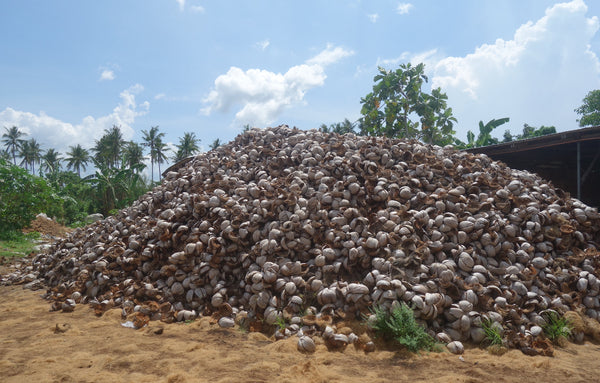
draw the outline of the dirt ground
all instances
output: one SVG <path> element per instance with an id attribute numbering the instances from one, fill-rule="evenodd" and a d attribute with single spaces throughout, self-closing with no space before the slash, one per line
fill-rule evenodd
<path id="1" fill-rule="evenodd" d="M 342 352 L 330 352 L 321 344 L 313 355 L 297 352 L 295 338 L 274 342 L 261 333 L 245 333 L 238 329 L 223 329 L 209 323 L 209 318 L 202 318 L 190 323 L 168 324 L 152 321 L 148 327 L 136 330 L 121 326 L 120 310 L 111 310 L 97 318 L 88 306 L 78 305 L 73 313 L 48 312 L 49 303 L 39 297 L 42 291 L 31 291 L 18 286 L 0 286 L 0 381 L 5 382 L 261 382 L 526 382 L 600 382 L 600 345 L 588 342 L 582 345 L 569 344 L 566 348 L 556 350 L 554 357 L 529 357 L 514 349 L 501 356 L 494 356 L 479 348 L 468 348 L 462 358 L 447 352 L 415 355 L 379 350 L 368 355 L 349 346 Z"/>

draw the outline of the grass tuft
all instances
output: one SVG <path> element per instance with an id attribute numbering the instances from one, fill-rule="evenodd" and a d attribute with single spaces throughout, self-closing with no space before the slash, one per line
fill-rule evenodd
<path id="1" fill-rule="evenodd" d="M 482 319 L 482 328 L 485 334 L 485 339 L 489 344 L 490 346 L 499 345 L 503 345 L 503 340 L 502 335 L 500 331 L 497 327 L 493 326 L 493 320 L 489 319 Z"/>
<path id="2" fill-rule="evenodd" d="M 567 318 L 560 316 L 557 312 L 553 311 L 548 311 L 543 314 L 546 324 L 542 327 L 546 336 L 554 342 L 558 342 L 561 337 L 567 339 L 571 334 L 573 326 Z"/>
<path id="3" fill-rule="evenodd" d="M 412 352 L 417 352 L 421 350 L 434 350 L 436 343 L 433 337 L 428 334 L 423 327 L 416 322 L 413 311 L 405 304 L 401 304 L 401 306 L 397 307 L 390 313 L 379 307 L 373 307 L 372 312 L 375 316 L 375 321 L 371 324 L 371 328 L 375 331 L 377 335 L 387 339 L 392 339 Z"/>

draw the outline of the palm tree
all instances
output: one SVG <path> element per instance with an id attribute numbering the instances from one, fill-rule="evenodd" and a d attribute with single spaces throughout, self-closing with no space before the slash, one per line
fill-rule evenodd
<path id="1" fill-rule="evenodd" d="M 27 135 L 22 132 L 15 126 L 13 127 L 9 129 L 5 127 L 6 132 L 1 136 L 3 137 L 2 141 L 7 150 L 12 154 L 13 164 L 16 165 L 16 153 L 22 145 L 24 141 L 20 137 Z"/>
<path id="2" fill-rule="evenodd" d="M 143 163 L 145 159 L 142 146 L 132 141 L 128 142 L 123 151 L 123 156 L 122 161 L 124 166 L 129 169 L 133 170 L 135 173 L 139 173 L 146 165 Z"/>
<path id="3" fill-rule="evenodd" d="M 113 125 L 112 129 L 105 129 L 105 133 L 100 139 L 95 141 L 95 145 L 91 150 L 95 152 L 94 157 L 95 160 L 112 168 L 118 168 L 121 160 L 121 152 L 125 143 L 119 126 Z"/>
<path id="4" fill-rule="evenodd" d="M 48 149 L 41 159 L 42 159 L 41 169 L 44 170 L 44 169 L 49 173 L 57 173 L 60 169 L 60 163 L 62 159 L 59 152 L 52 148 Z"/>
<path id="5" fill-rule="evenodd" d="M 156 149 L 157 147 L 157 143 L 164 137 L 165 133 L 158 133 L 158 126 L 154 126 L 148 131 L 142 129 L 144 143 L 143 145 L 150 148 L 151 172 L 151 180 L 153 183 L 153 164 L 158 161 L 157 158 L 157 153 Z"/>
<path id="6" fill-rule="evenodd" d="M 159 181 L 162 175 L 160 166 L 161 164 L 166 162 L 167 158 L 166 153 L 167 152 L 171 150 L 163 141 L 162 143 L 162 139 L 158 139 L 156 143 L 155 149 L 156 155 L 156 161 L 158 165 L 159 179 Z"/>
<path id="7" fill-rule="evenodd" d="M 42 151 L 38 142 L 34 138 L 23 142 L 20 149 L 20 157 L 22 157 L 21 165 L 25 165 L 25 169 L 28 170 L 28 165 L 32 166 L 31 167 L 31 173 L 35 175 L 35 163 L 40 163 Z"/>
<path id="8" fill-rule="evenodd" d="M 76 171 L 79 177 L 81 177 L 80 172 L 81 169 L 86 170 L 86 166 L 90 159 L 90 153 L 79 144 L 75 146 L 70 146 L 70 151 L 66 153 L 67 155 L 66 162 L 67 160 L 67 169 L 72 169 Z"/>
<path id="9" fill-rule="evenodd" d="M 211 150 L 213 150 L 217 148 L 222 145 L 219 138 L 216 138 L 210 146 L 209 146 Z"/>
<path id="10" fill-rule="evenodd" d="M 199 150 L 198 144 L 201 140 L 196 138 L 195 133 L 184 132 L 184 137 L 179 139 L 179 145 L 176 145 L 177 149 L 178 149 L 174 159 L 177 162 L 183 159 L 191 156 L 198 152 Z"/>

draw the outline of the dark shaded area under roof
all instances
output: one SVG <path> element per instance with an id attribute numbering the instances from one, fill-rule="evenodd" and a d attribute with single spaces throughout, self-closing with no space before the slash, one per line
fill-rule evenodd
<path id="1" fill-rule="evenodd" d="M 477 153 L 483 153 L 495 160 L 502 161 L 512 168 L 527 170 L 537 173 L 543 178 L 552 182 L 554 186 L 569 192 L 571 196 L 579 199 L 588 205 L 596 207 L 600 206 L 600 126 L 574 130 L 528 139 L 471 149 L 467 149 L 468 152 Z"/>

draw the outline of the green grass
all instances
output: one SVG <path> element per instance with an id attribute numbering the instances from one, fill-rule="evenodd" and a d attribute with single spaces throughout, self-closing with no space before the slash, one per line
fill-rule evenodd
<path id="1" fill-rule="evenodd" d="M 493 326 L 494 322 L 490 319 L 482 319 L 482 327 L 484 331 L 485 335 L 485 339 L 489 344 L 490 346 L 497 345 L 502 345 L 503 341 L 501 333 L 499 329 Z"/>
<path id="2" fill-rule="evenodd" d="M 0 240 L 0 257 L 22 257 L 27 255 L 31 253 L 36 245 L 35 240 L 39 238 L 39 233 L 33 232 L 34 233 L 22 234 L 20 233 L 12 235 L 9 238 Z"/>
<path id="3" fill-rule="evenodd" d="M 545 334 L 548 338 L 554 342 L 558 340 L 562 337 L 566 339 L 571 335 L 572 327 L 573 327 L 569 320 L 561 316 L 557 313 L 553 311 L 548 311 L 543 315 L 545 320 L 546 320 L 546 324 L 542 327 Z"/>
<path id="4" fill-rule="evenodd" d="M 402 306 L 396 308 L 390 313 L 379 307 L 374 307 L 372 311 L 376 318 L 371 327 L 377 335 L 387 339 L 391 339 L 413 352 L 424 350 L 428 351 L 436 349 L 436 343 L 433 337 L 428 334 L 423 327 L 416 322 L 413 311 L 405 304 L 400 305 Z"/>

